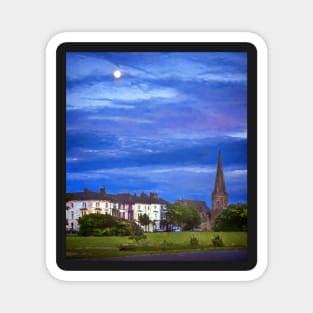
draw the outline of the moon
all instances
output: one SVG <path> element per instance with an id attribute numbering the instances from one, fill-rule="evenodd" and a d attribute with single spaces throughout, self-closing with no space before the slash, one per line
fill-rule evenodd
<path id="1" fill-rule="evenodd" d="M 118 70 L 114 71 L 113 74 L 114 78 L 119 79 L 122 75 L 122 73 Z"/>

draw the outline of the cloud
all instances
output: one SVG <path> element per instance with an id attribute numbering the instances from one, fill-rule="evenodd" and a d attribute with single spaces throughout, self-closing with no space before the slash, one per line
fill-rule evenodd
<path id="1" fill-rule="evenodd" d="M 165 100 L 169 102 L 177 100 L 178 94 L 174 88 L 158 86 L 156 85 L 150 85 L 149 88 L 144 88 L 139 85 L 135 85 L 127 83 L 123 84 L 115 84 L 115 82 L 102 82 L 75 88 L 73 88 L 67 91 L 66 100 L 68 109 L 79 109 L 102 108 L 129 109 L 135 108 L 136 102 L 142 101 Z"/>
<path id="2" fill-rule="evenodd" d="M 119 168 L 126 171 L 131 167 L 135 167 L 160 166 L 159 171 L 165 171 L 162 166 L 166 168 L 176 166 L 186 172 L 186 168 L 191 166 L 200 171 L 207 171 L 207 166 L 211 164 L 215 165 L 217 160 L 217 154 L 218 150 L 222 151 L 223 162 L 225 162 L 225 166 L 229 166 L 233 164 L 241 166 L 245 164 L 247 155 L 245 139 L 225 137 L 221 138 L 217 137 L 199 139 L 179 139 L 151 137 L 139 137 L 102 135 L 96 132 L 95 134 L 84 133 L 78 134 L 72 133 L 68 135 L 67 146 L 67 156 L 78 158 L 80 161 L 71 164 L 71 171 L 80 171 Z"/>
<path id="3" fill-rule="evenodd" d="M 242 131 L 230 133 L 227 134 L 229 137 L 238 138 L 246 139 L 247 137 L 247 131 L 245 130 L 243 131 Z"/>
<path id="4" fill-rule="evenodd" d="M 72 103 L 68 103 L 67 106 L 67 110 L 73 110 L 84 109 L 91 110 L 100 108 L 117 109 L 121 109 L 130 110 L 135 108 L 135 106 L 133 105 L 119 104 L 113 103 L 109 101 L 103 100 L 92 100 L 80 99 L 82 100 L 75 101 Z"/>
<path id="5" fill-rule="evenodd" d="M 227 53 L 176 53 L 171 53 L 138 53 L 138 59 L 142 61 L 136 63 L 136 67 L 128 66 L 121 67 L 127 73 L 130 75 L 141 79 L 158 80 L 178 80 L 187 82 L 190 81 L 201 81 L 227 83 L 231 82 L 236 83 L 242 83 L 247 81 L 246 73 L 241 71 L 246 65 L 245 53 L 239 53 L 235 54 Z M 238 62 L 242 63 L 242 66 L 238 68 Z M 154 63 L 150 61 L 154 59 Z"/>
<path id="6" fill-rule="evenodd" d="M 138 177 L 136 178 L 144 177 L 153 179 L 154 174 L 157 176 L 165 174 L 173 174 L 177 173 L 182 174 L 186 173 L 193 174 L 216 174 L 216 165 L 212 166 L 139 166 L 119 168 L 108 168 L 86 171 L 78 173 L 67 172 L 67 179 L 80 179 L 88 177 L 90 179 L 97 179 L 103 176 L 110 177 L 116 176 L 123 177 Z M 247 175 L 247 169 L 242 169 L 224 168 L 224 176 L 230 179 L 241 177 Z"/>
<path id="7" fill-rule="evenodd" d="M 245 177 L 247 176 L 247 170 L 245 169 L 234 169 L 236 170 L 225 171 L 225 177 L 227 177 L 229 179 L 235 179 Z"/>
<path id="8" fill-rule="evenodd" d="M 81 80 L 87 77 L 96 76 L 100 76 L 104 77 L 110 75 L 117 69 L 117 65 L 107 60 L 100 57 L 100 54 L 76 53 L 67 52 L 67 56 L 66 67 L 66 79 L 70 81 L 73 80 Z"/>
<path id="9" fill-rule="evenodd" d="M 103 116 L 96 115 L 98 116 L 89 116 L 88 119 L 93 120 L 113 121 L 116 122 L 129 123 L 129 122 L 133 123 L 146 124 L 151 124 L 155 123 L 151 120 L 138 118 L 137 118 L 126 116 L 109 116 L 101 115 Z"/>
<path id="10" fill-rule="evenodd" d="M 66 160 L 68 162 L 79 161 L 79 159 L 74 157 L 67 157 Z"/>
<path id="11" fill-rule="evenodd" d="M 155 167 L 149 166 L 143 167 L 135 167 L 119 168 L 103 169 L 92 171 L 86 171 L 78 173 L 67 173 L 67 177 L 68 185 L 75 184 L 76 186 L 80 184 L 82 188 L 87 185 L 90 187 L 95 186 L 96 190 L 99 188 L 99 183 L 106 185 L 108 191 L 112 193 L 125 192 L 138 193 L 142 191 L 148 192 L 153 191 L 158 192 L 160 196 L 172 202 L 178 199 L 192 199 L 205 200 L 209 204 L 211 200 L 211 192 L 213 191 L 216 172 L 216 166 L 184 166 L 157 166 Z M 238 202 L 236 201 L 246 202 L 247 187 L 246 180 L 246 169 L 226 167 L 224 171 L 226 186 L 230 198 L 230 202 Z"/>
<path id="12" fill-rule="evenodd" d="M 81 80 L 92 77 L 99 78 L 111 78 L 114 71 L 118 68 L 126 80 L 129 77 L 144 80 L 170 80 L 193 81 L 202 81 L 228 83 L 228 82 L 239 83 L 246 82 L 247 78 L 245 73 L 241 70 L 246 67 L 246 53 L 194 53 L 190 52 L 182 53 L 164 53 L 153 52 L 147 53 L 129 53 L 117 52 L 112 58 L 112 53 L 67 53 L 67 80 Z"/>

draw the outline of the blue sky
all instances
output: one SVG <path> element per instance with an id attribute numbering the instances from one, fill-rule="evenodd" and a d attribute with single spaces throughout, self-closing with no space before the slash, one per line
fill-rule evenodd
<path id="1" fill-rule="evenodd" d="M 80 191 L 85 187 L 96 191 L 102 186 L 106 187 L 108 193 L 137 192 L 158 192 L 161 197 L 171 202 L 180 199 L 192 199 L 205 200 L 211 207 L 211 195 L 214 185 L 218 149 L 221 149 L 226 186 L 229 196 L 229 203 L 246 202 L 247 194 L 247 79 L 246 74 L 247 62 L 246 53 L 212 52 L 113 52 L 89 53 L 71 52 L 66 55 L 67 120 L 66 133 L 67 138 L 66 167 L 67 192 Z M 119 70 L 122 76 L 118 79 L 112 74 Z"/>

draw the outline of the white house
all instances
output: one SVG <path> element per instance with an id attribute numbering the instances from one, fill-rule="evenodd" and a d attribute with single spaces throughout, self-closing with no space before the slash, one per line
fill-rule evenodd
<path id="1" fill-rule="evenodd" d="M 83 192 L 79 192 L 71 193 L 70 196 L 71 200 L 66 203 L 66 209 L 67 229 L 79 230 L 78 218 L 86 214 L 98 213 L 101 214 L 109 214 L 123 219 L 138 221 L 140 215 L 147 214 L 151 222 L 147 230 L 151 231 L 161 229 L 160 221 L 163 217 L 166 207 L 167 201 L 164 200 L 158 197 L 157 193 L 153 193 L 151 192 L 149 196 L 142 192 L 139 197 L 136 194 L 132 195 L 128 193 L 115 195 L 106 193 L 105 188 L 101 188 L 99 192 L 92 192 L 86 188 Z"/>

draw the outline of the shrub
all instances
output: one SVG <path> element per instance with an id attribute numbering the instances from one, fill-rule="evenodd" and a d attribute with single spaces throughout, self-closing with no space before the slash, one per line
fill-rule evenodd
<path id="1" fill-rule="evenodd" d="M 212 238 L 212 243 L 214 247 L 223 247 L 224 245 L 222 238 L 218 235 L 216 235 L 216 236 Z"/>
<path id="2" fill-rule="evenodd" d="M 171 244 L 171 243 L 166 240 L 162 240 L 164 241 L 160 244 L 160 248 L 163 250 L 168 248 Z"/>
<path id="3" fill-rule="evenodd" d="M 121 251 L 125 251 L 136 250 L 138 246 L 135 244 L 121 244 L 119 250 Z"/>
<path id="4" fill-rule="evenodd" d="M 147 237 L 146 235 L 142 234 L 140 235 L 133 235 L 128 238 L 131 240 L 135 240 L 137 242 L 143 239 L 146 239 Z"/>
<path id="5" fill-rule="evenodd" d="M 94 229 L 93 234 L 93 236 L 103 236 L 103 230 L 101 229 Z"/>
<path id="6" fill-rule="evenodd" d="M 106 227 L 108 228 L 104 228 L 102 232 L 102 235 L 105 236 L 115 236 L 117 235 L 115 227 Z"/>
<path id="7" fill-rule="evenodd" d="M 193 236 L 191 237 L 190 238 L 190 244 L 192 247 L 196 247 L 199 246 L 199 239 L 197 237 Z"/>
<path id="8" fill-rule="evenodd" d="M 79 218 L 80 229 L 79 230 L 78 235 L 83 236 L 130 236 L 128 235 L 135 236 L 139 236 L 143 235 L 142 229 L 134 222 L 122 220 L 116 217 L 111 216 L 107 214 L 90 214 Z"/>

